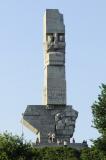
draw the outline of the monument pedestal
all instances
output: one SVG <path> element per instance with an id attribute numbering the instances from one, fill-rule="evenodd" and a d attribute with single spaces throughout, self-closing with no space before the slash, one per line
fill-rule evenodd
<path id="1" fill-rule="evenodd" d="M 23 124 L 28 128 L 35 133 L 35 134 L 40 135 L 40 143 L 43 144 L 48 144 L 48 139 L 49 141 L 48 134 L 51 133 L 51 134 L 55 133 L 55 141 L 58 141 L 56 140 L 62 141 L 66 140 L 68 144 L 70 141 L 70 137 L 74 136 L 73 135 L 74 130 L 75 126 L 75 121 L 78 115 L 78 112 L 72 109 L 72 106 L 55 106 L 52 108 L 51 109 L 52 105 L 49 109 L 49 106 L 41 105 L 28 105 L 25 112 L 23 116 Z"/>

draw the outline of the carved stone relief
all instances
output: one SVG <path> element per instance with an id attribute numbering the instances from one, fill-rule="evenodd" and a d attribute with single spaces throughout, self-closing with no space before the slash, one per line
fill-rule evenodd
<path id="1" fill-rule="evenodd" d="M 77 112 L 71 108 L 69 107 L 67 107 L 65 111 L 61 113 L 57 113 L 55 116 L 56 131 L 56 134 L 59 135 L 60 133 L 64 135 L 72 136 L 74 131 L 75 126 L 75 122 L 78 115 L 78 112 Z"/>
<path id="2" fill-rule="evenodd" d="M 48 33 L 47 36 L 47 52 L 59 51 L 64 53 L 65 51 L 65 37 L 64 33 Z"/>

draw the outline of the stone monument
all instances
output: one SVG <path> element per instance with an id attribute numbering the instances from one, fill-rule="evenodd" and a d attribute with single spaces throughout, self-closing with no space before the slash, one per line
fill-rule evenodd
<path id="1" fill-rule="evenodd" d="M 44 49 L 44 77 L 43 98 L 43 104 L 41 105 L 28 105 L 23 115 L 23 124 L 32 131 L 39 137 L 40 144 L 44 145 L 48 145 L 49 141 L 49 135 L 54 133 L 55 137 L 54 143 L 55 142 L 59 141 L 60 142 L 67 141 L 67 145 L 68 144 L 70 143 L 70 139 L 73 135 L 75 127 L 75 122 L 78 115 L 78 113 L 71 105 L 67 105 L 66 96 L 66 87 L 65 66 L 65 49 L 66 45 L 65 40 L 65 27 L 64 23 L 63 16 L 57 9 L 47 9 L 44 15 L 43 37 Z"/>

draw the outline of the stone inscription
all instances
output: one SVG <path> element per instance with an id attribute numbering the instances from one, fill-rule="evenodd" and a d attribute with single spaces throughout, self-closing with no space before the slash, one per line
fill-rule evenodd
<path id="1" fill-rule="evenodd" d="M 53 104 L 53 101 L 55 105 L 55 103 L 58 104 L 63 103 L 64 105 L 65 101 L 64 103 L 66 92 L 65 94 L 65 89 L 61 88 L 51 88 L 53 89 L 49 89 L 48 92 L 48 100 L 52 102 Z"/>

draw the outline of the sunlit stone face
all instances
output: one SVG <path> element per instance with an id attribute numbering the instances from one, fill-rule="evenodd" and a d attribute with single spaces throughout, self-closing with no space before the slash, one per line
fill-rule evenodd
<path id="1" fill-rule="evenodd" d="M 60 11 L 56 10 L 47 10 L 45 15 L 44 18 L 44 59 L 44 80 L 43 99 L 43 104 L 48 105 L 65 105 L 66 103 L 66 89 L 65 70 L 65 28 L 63 20 L 63 15 L 58 12 Z"/>

